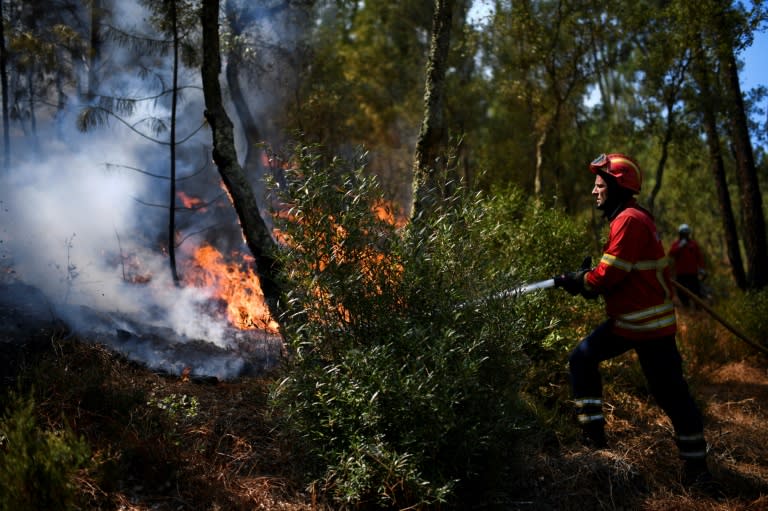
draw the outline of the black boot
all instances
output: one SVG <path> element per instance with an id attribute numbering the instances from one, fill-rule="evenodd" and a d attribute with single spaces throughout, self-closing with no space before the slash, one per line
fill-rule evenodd
<path id="1" fill-rule="evenodd" d="M 586 446 L 598 449 L 607 448 L 607 443 L 604 429 L 606 422 L 603 415 L 601 398 L 591 397 L 593 398 L 578 398 L 574 400 L 575 406 L 576 418 L 582 429 L 582 441 Z"/>
<path id="2" fill-rule="evenodd" d="M 685 488 L 691 491 L 704 493 L 716 498 L 722 497 L 722 489 L 710 472 L 705 458 L 684 459 L 682 478 L 681 482 Z"/>
<path id="3" fill-rule="evenodd" d="M 607 448 L 607 442 L 604 427 L 604 421 L 594 421 L 582 425 L 582 441 L 585 446 L 595 449 L 602 449 Z"/>
<path id="4" fill-rule="evenodd" d="M 693 433 L 695 434 L 679 435 L 676 438 L 676 442 L 679 449 L 680 455 L 684 463 L 683 467 L 682 482 L 684 486 L 688 487 L 701 486 L 706 485 L 712 481 L 712 477 L 707 465 L 706 459 L 708 447 L 705 439 L 703 433 Z"/>
<path id="5" fill-rule="evenodd" d="M 712 477 L 707 466 L 706 460 L 704 458 L 691 459 L 684 460 L 683 469 L 683 484 L 686 486 L 691 486 L 697 483 L 711 481 Z"/>

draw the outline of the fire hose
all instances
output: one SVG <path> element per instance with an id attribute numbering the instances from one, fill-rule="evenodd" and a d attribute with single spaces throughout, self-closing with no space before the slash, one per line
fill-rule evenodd
<path id="1" fill-rule="evenodd" d="M 470 305 L 476 305 L 490 301 L 504 299 L 512 297 L 512 298 L 535 291 L 555 287 L 555 278 L 551 278 L 545 280 L 521 285 L 517 287 L 501 291 L 489 296 L 469 302 L 465 302 L 459 305 L 458 308 L 464 308 Z M 583 259 L 580 270 L 588 270 L 591 266 L 592 257 L 588 256 Z"/>
<path id="2" fill-rule="evenodd" d="M 476 300 L 459 304 L 458 309 L 462 309 L 469 306 L 477 305 L 491 301 L 512 298 L 538 290 L 551 288 L 555 286 L 554 278 L 526 284 L 513 288 L 501 291 L 489 296 Z"/>
<path id="3" fill-rule="evenodd" d="M 681 292 L 693 301 L 727 329 L 743 341 L 764 354 L 768 354 L 768 348 L 756 342 L 745 335 L 706 304 L 700 297 L 678 282 L 674 280 L 672 280 L 673 285 Z"/>
<path id="4" fill-rule="evenodd" d="M 681 292 L 687 296 L 703 309 L 714 319 L 740 339 L 762 353 L 768 355 L 768 348 L 751 339 L 739 330 L 710 307 L 699 297 L 677 281 L 672 280 L 673 285 Z M 458 308 L 462 308 L 472 305 L 477 305 L 492 300 L 512 298 L 535 291 L 555 287 L 555 282 L 553 278 L 526 284 L 499 292 L 479 300 L 462 303 Z M 587 262 L 585 258 L 585 264 L 581 265 L 584 267 Z"/>
<path id="5" fill-rule="evenodd" d="M 505 290 L 492 295 L 489 299 L 496 300 L 510 297 L 514 297 L 532 292 L 538 290 L 551 288 L 555 286 L 554 278 L 553 278 L 526 284 L 514 288 Z"/>

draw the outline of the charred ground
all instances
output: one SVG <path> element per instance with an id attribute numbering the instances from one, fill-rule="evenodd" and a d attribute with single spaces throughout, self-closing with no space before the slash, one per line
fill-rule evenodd
<path id="1" fill-rule="evenodd" d="M 78 473 L 77 490 L 83 509 L 162 510 L 330 509 L 302 481 L 302 453 L 280 442 L 267 406 L 269 387 L 275 376 L 266 373 L 225 381 L 157 373 L 116 353 L 97 340 L 76 335 L 31 293 L 28 303 L 0 303 L 0 375 L 6 390 L 27 392 L 34 396 L 39 425 L 54 429 L 67 427 L 88 441 L 92 463 Z M 631 354 L 620 359 L 606 369 L 609 450 L 592 451 L 580 446 L 572 429 L 552 426 L 524 432 L 516 462 L 510 465 L 506 487 L 489 489 L 476 497 L 475 509 L 546 510 L 661 509 L 692 510 L 768 510 L 768 362 L 752 354 L 700 312 L 681 313 L 681 344 L 692 389 L 703 410 L 717 488 L 709 493 L 682 488 L 670 424 L 649 395 Z"/>

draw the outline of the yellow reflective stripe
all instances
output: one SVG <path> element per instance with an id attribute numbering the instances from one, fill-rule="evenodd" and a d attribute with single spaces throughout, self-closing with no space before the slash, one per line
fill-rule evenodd
<path id="1" fill-rule="evenodd" d="M 615 156 L 610 159 L 610 164 L 617 163 L 623 163 L 629 166 L 634 169 L 640 179 L 642 175 L 640 170 L 635 163 L 628 159 L 620 157 L 615 157 Z"/>
<path id="2" fill-rule="evenodd" d="M 605 253 L 601 256 L 601 261 L 611 266 L 615 266 L 621 269 L 628 271 L 635 269 L 640 270 L 655 270 L 662 269 L 668 266 L 669 262 L 667 257 L 656 260 L 651 260 L 639 261 L 634 264 L 628 261 L 619 258 L 611 254 Z"/>
<path id="3" fill-rule="evenodd" d="M 589 415 L 583 414 L 579 414 L 577 417 L 579 422 L 582 424 L 595 421 L 604 420 L 604 416 L 601 414 Z"/>
<path id="4" fill-rule="evenodd" d="M 635 263 L 634 268 L 640 270 L 656 270 L 665 268 L 668 264 L 668 260 L 666 257 L 661 259 L 655 260 L 639 261 Z"/>
<path id="5" fill-rule="evenodd" d="M 628 261 L 619 258 L 611 254 L 605 253 L 601 256 L 601 261 L 610 266 L 613 266 L 626 271 L 630 271 L 634 269 L 641 270 L 657 270 L 662 269 L 668 266 L 668 260 L 666 257 L 656 260 L 651 260 L 639 261 L 634 264 Z"/>
<path id="6" fill-rule="evenodd" d="M 696 451 L 680 451 L 679 455 L 682 458 L 689 459 L 704 458 L 707 454 L 706 450 L 700 450 Z"/>
<path id="7" fill-rule="evenodd" d="M 677 439 L 680 441 L 685 442 L 691 442 L 704 440 L 704 436 L 703 433 L 696 433 L 698 434 L 690 435 L 678 435 Z"/>
<path id="8" fill-rule="evenodd" d="M 601 258 L 601 262 L 628 272 L 632 270 L 633 266 L 630 262 L 617 258 L 617 257 L 607 253 L 604 253 Z"/>
<path id="9" fill-rule="evenodd" d="M 651 321 L 642 323 L 630 323 L 616 319 L 615 325 L 627 330 L 644 331 L 658 329 L 673 325 L 676 320 L 674 314 Z"/>
<path id="10" fill-rule="evenodd" d="M 664 291 L 666 300 L 671 300 L 672 293 L 667 284 L 664 274 L 665 265 L 664 267 L 659 267 L 656 272 L 656 276 L 657 280 L 661 286 Z"/>
<path id="11" fill-rule="evenodd" d="M 577 406 L 592 405 L 602 405 L 602 400 L 598 398 L 583 398 L 579 399 L 575 399 L 574 402 Z"/>
<path id="12" fill-rule="evenodd" d="M 635 321 L 643 319 L 672 311 L 674 308 L 673 302 L 665 302 L 665 303 L 630 313 L 622 315 L 617 319 L 629 321 Z"/>

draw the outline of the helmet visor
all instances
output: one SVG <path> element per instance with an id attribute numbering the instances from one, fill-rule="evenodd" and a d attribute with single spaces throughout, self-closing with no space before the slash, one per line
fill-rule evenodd
<path id="1" fill-rule="evenodd" d="M 590 164 L 590 169 L 593 173 L 597 173 L 598 171 L 607 172 L 610 167 L 610 162 L 606 154 L 604 153 L 593 160 Z"/>

